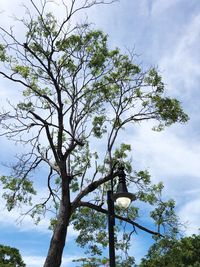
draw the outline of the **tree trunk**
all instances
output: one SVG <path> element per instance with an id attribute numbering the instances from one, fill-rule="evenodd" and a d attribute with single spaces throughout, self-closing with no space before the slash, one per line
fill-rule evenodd
<path id="1" fill-rule="evenodd" d="M 44 267 L 60 267 L 62 259 L 63 249 L 64 249 L 67 232 L 70 216 L 70 206 L 64 206 L 62 202 L 61 205 L 57 222 L 53 235 L 51 239 L 50 245 L 48 253 L 46 260 L 44 264 Z"/>
<path id="2" fill-rule="evenodd" d="M 56 226 L 51 240 L 49 249 L 48 254 L 46 260 L 44 264 L 44 267 L 60 267 L 62 259 L 63 250 L 65 245 L 67 230 L 68 227 L 71 214 L 71 205 L 70 201 L 69 184 L 69 180 L 65 171 L 64 170 L 62 177 L 62 198 L 60 202 L 60 206 L 59 213 Z"/>

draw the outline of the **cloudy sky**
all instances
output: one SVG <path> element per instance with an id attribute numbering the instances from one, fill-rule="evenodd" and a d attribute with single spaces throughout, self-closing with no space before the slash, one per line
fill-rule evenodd
<path id="1" fill-rule="evenodd" d="M 159 68 L 167 88 L 167 94 L 178 98 L 191 120 L 185 125 L 175 125 L 160 133 L 152 132 L 150 124 L 144 124 L 135 129 L 133 133 L 128 132 L 126 136 L 132 145 L 133 149 L 133 162 L 137 169 L 147 168 L 152 175 L 153 181 L 163 181 L 165 185 L 164 197 L 175 198 L 177 205 L 177 212 L 183 222 L 187 222 L 186 235 L 198 233 L 200 208 L 200 166 L 199 162 L 200 148 L 200 104 L 200 94 L 199 90 L 200 80 L 200 2 L 196 0 L 122 0 L 112 5 L 100 6 L 94 8 L 88 12 L 88 20 L 94 22 L 97 27 L 108 33 L 110 45 L 120 47 L 121 49 L 134 48 L 139 57 L 140 61 L 144 67 L 155 66 Z M 47 229 L 49 223 L 45 220 L 37 227 L 26 217 L 21 224 L 17 223 L 18 211 L 8 213 L 4 207 L 4 203 L 0 201 L 0 242 L 19 248 L 28 267 L 37 267 L 42 266 L 47 250 L 51 234 Z M 14 23 L 9 15 L 22 15 L 21 0 L 1 0 L 0 9 L 0 23 L 5 27 Z M 71 262 L 73 258 L 84 255 L 74 246 L 73 237 L 77 234 L 70 228 L 68 241 L 71 249 L 66 249 L 62 267 L 69 267 L 74 266 Z M 144 249 L 150 241 L 146 234 L 139 233 L 132 246 L 132 254 L 138 259 L 146 253 Z M 15 88 L 9 86 L 4 80 L 0 79 L 0 104 L 5 103 L 5 99 L 14 98 L 17 93 Z M 15 151 L 15 147 L 4 139 L 0 139 L 1 152 L 0 161 L 10 160 Z M 1 167 L 0 171 L 1 175 L 5 169 Z"/>

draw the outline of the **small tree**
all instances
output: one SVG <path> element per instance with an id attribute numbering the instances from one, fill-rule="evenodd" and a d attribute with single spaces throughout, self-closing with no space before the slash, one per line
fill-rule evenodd
<path id="1" fill-rule="evenodd" d="M 20 254 L 18 249 L 9 246 L 1 245 L 0 246 L 0 266 L 5 267 L 24 267 L 26 266 L 23 261 Z"/>
<path id="2" fill-rule="evenodd" d="M 164 239 L 155 244 L 150 248 L 148 253 L 146 257 L 142 259 L 142 261 L 139 267 L 152 267 L 156 266 L 163 267 L 177 267 L 181 266 L 186 267 L 190 266 L 192 267 L 196 267 L 200 266 L 200 256 L 199 252 L 200 248 L 200 236 L 198 235 L 193 235 L 189 237 L 185 237 L 179 240 L 172 240 Z"/>
<path id="3" fill-rule="evenodd" d="M 68 3 L 62 2 L 66 12 L 64 19 L 59 21 L 52 14 L 47 12 L 48 1 L 44 1 L 41 9 L 31 0 L 32 5 L 36 13 L 34 17 L 33 11 L 26 10 L 27 17 L 21 20 L 27 31 L 22 42 L 15 35 L 13 29 L 9 31 L 1 27 L 0 59 L 2 63 L 0 71 L 1 76 L 15 83 L 19 88 L 23 88 L 23 95 L 18 105 L 10 104 L 10 110 L 1 112 L 2 135 L 17 142 L 24 144 L 29 151 L 17 156 L 17 162 L 12 165 L 10 175 L 0 177 L 5 191 L 3 195 L 7 202 L 8 211 L 23 203 L 31 205 L 31 196 L 36 194 L 33 183 L 34 171 L 40 166 L 45 167 L 49 171 L 46 177 L 40 177 L 46 180 L 48 195 L 46 199 L 35 205 L 27 212 L 38 222 L 49 210 L 55 209 L 56 215 L 51 222 L 53 234 L 44 267 L 60 266 L 69 224 L 73 224 L 75 229 L 79 231 L 77 242 L 93 254 L 101 254 L 101 250 L 107 246 L 106 217 L 105 193 L 108 188 L 111 177 L 115 180 L 118 175 L 117 167 L 119 163 L 125 166 L 129 182 L 135 186 L 137 199 L 153 205 L 157 208 L 150 214 L 158 226 L 159 232 L 153 231 L 135 222 L 139 215 L 137 207 L 130 207 L 128 213 L 118 208 L 116 212 L 117 224 L 116 231 L 123 223 L 132 225 L 131 233 L 124 233 L 116 246 L 117 249 L 127 251 L 130 245 L 130 237 L 136 227 L 154 235 L 160 235 L 162 225 L 167 229 L 176 230 L 176 222 L 173 209 L 174 201 L 162 202 L 160 196 L 163 184 L 152 185 L 147 171 L 133 171 L 129 157 L 131 146 L 125 143 L 119 144 L 118 140 L 125 130 L 145 121 L 153 120 L 157 122 L 155 129 L 160 130 L 176 122 L 186 122 L 188 118 L 180 106 L 179 101 L 166 96 L 164 85 L 160 76 L 154 67 L 144 72 L 136 62 L 133 53 L 122 54 L 119 49 L 110 49 L 107 41 L 108 36 L 100 31 L 92 29 L 88 23 L 74 25 L 71 18 L 79 11 L 104 2 L 95 0 L 84 0 L 80 6 L 80 1 L 72 0 Z"/>

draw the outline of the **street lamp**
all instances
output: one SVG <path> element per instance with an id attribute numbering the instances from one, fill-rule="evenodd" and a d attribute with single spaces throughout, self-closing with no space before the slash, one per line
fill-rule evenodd
<path id="1" fill-rule="evenodd" d="M 135 195 L 132 194 L 128 192 L 126 184 L 126 175 L 124 171 L 124 167 L 120 166 L 118 169 L 118 173 L 119 181 L 116 193 L 113 193 L 113 177 L 111 180 L 111 188 L 112 189 L 107 192 L 108 214 L 108 221 L 109 241 L 109 257 L 110 267 L 114 267 L 116 266 L 115 261 L 115 247 L 114 232 L 115 218 L 114 205 L 114 201 L 115 201 L 117 205 L 123 208 L 127 209 L 131 202 L 131 201 L 135 200 Z"/>

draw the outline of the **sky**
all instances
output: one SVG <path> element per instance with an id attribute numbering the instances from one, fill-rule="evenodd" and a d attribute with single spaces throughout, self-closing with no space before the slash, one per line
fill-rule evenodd
<path id="1" fill-rule="evenodd" d="M 200 166 L 199 162 L 200 148 L 200 104 L 200 86 L 200 2 L 195 0 L 122 0 L 111 5 L 97 6 L 87 12 L 88 20 L 94 23 L 96 28 L 100 29 L 108 34 L 111 47 L 118 47 L 123 50 L 133 48 L 144 68 L 155 66 L 159 68 L 167 89 L 167 94 L 180 100 L 185 111 L 189 115 L 190 119 L 186 125 L 176 124 L 159 133 L 153 132 L 151 123 L 145 123 L 126 133 L 123 140 L 129 140 L 133 149 L 133 164 L 138 169 L 148 169 L 154 182 L 163 181 L 165 186 L 164 193 L 164 198 L 173 198 L 177 202 L 176 211 L 182 222 L 186 222 L 185 234 L 189 235 L 199 232 L 200 196 Z M 9 213 L 4 207 L 4 203 L 1 199 L 0 204 L 0 243 L 19 248 L 27 267 L 41 267 L 47 251 L 51 233 L 48 229 L 48 220 L 45 219 L 36 227 L 28 216 L 20 223 L 18 219 L 19 211 L 15 210 Z M 14 23 L 10 15 L 22 16 L 21 0 L 1 0 L 0 7 L 1 14 L 0 19 L 0 25 L 8 27 Z M 70 227 L 68 241 L 68 247 L 65 251 L 62 267 L 73 267 L 72 259 L 84 256 L 83 251 L 79 250 L 73 242 L 76 232 Z M 134 238 L 130 253 L 138 260 L 145 255 L 148 246 L 151 242 L 147 234 L 140 232 Z M 14 99 L 19 93 L 16 88 L 8 85 L 5 80 L 0 78 L 0 105 L 4 104 L 6 99 Z M 15 146 L 1 137 L 0 142 L 1 151 L 0 161 L 11 160 L 16 150 Z M 6 168 L 0 166 L 0 175 L 4 172 Z M 20 29 L 15 25 L 16 30 L 21 34 Z M 148 218 L 143 218 L 144 223 Z M 57 9 L 57 15 L 61 12 Z"/>

